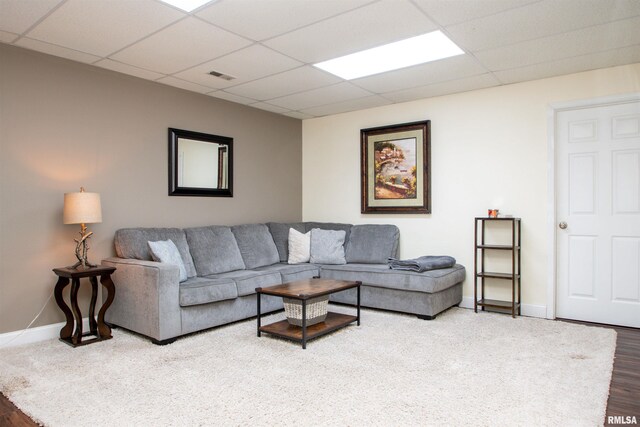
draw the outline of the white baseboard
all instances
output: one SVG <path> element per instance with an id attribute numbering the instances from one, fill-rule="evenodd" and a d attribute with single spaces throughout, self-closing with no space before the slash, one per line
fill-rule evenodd
<path id="1" fill-rule="evenodd" d="M 65 321 L 58 323 L 37 327 L 24 331 L 18 331 L 0 334 L 0 348 L 6 347 L 10 347 L 59 338 L 60 329 L 65 325 Z M 523 316 L 543 318 L 546 318 L 546 306 L 537 305 L 523 304 L 521 312 Z M 463 297 L 460 307 L 474 309 L 473 297 Z M 89 329 L 88 318 L 83 318 L 83 332 Z"/>
<path id="2" fill-rule="evenodd" d="M 522 304 L 521 309 L 521 315 L 529 317 L 546 318 L 546 306 L 525 304 Z M 463 297 L 460 307 L 474 309 L 474 301 L 473 297 Z"/>
<path id="3" fill-rule="evenodd" d="M 56 338 L 59 338 L 60 330 L 65 326 L 66 322 L 59 322 L 61 323 L 52 324 L 33 328 L 22 331 L 17 331 L 0 334 L 0 348 L 7 347 L 12 347 L 20 345 L 43 341 Z M 88 318 L 83 318 L 83 331 L 89 330 L 89 322 Z"/>

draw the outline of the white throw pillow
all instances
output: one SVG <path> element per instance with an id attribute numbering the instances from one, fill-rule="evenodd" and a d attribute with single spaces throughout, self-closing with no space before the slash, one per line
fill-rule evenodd
<path id="1" fill-rule="evenodd" d="M 154 261 L 176 265 L 179 267 L 179 281 L 183 282 L 187 280 L 187 274 L 185 266 L 178 249 L 174 242 L 170 239 L 165 241 L 148 241 L 149 250 Z"/>
<path id="2" fill-rule="evenodd" d="M 346 264 L 344 245 L 346 234 L 345 230 L 326 230 L 315 228 L 311 230 L 310 262 L 316 264 L 336 264 L 334 265 Z"/>
<path id="3" fill-rule="evenodd" d="M 310 259 L 310 253 L 311 231 L 304 234 L 290 227 L 288 241 L 288 249 L 289 253 L 288 258 L 288 263 L 291 264 L 308 263 Z"/>

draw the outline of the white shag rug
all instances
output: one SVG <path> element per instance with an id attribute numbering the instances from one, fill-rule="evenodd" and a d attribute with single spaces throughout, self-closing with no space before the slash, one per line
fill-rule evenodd
<path id="1" fill-rule="evenodd" d="M 430 322 L 411 316 L 363 309 L 361 327 L 354 325 L 308 343 L 306 351 L 294 343 L 266 335 L 256 338 L 254 319 L 179 339 L 169 346 L 156 346 L 143 338 L 117 328 L 113 339 L 74 349 L 56 340 L 0 350 L 0 391 L 30 417 L 47 426 L 209 426 L 241 425 L 382 426 L 419 425 L 432 426 L 590 426 L 603 425 L 617 337 L 613 330 L 538 319 L 483 313 L 454 307 Z M 263 324 L 285 317 L 280 313 L 266 318 Z M 350 311 L 344 307 L 331 307 L 335 311 Z"/>

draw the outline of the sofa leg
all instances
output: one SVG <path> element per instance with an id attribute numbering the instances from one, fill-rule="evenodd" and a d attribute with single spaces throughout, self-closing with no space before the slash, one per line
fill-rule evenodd
<path id="1" fill-rule="evenodd" d="M 170 344 L 176 341 L 177 338 L 171 338 L 169 339 L 161 340 L 151 339 L 151 342 L 156 345 L 162 346 Z"/>
<path id="2" fill-rule="evenodd" d="M 436 315 L 416 315 L 419 319 L 424 320 L 434 320 L 436 317 Z"/>

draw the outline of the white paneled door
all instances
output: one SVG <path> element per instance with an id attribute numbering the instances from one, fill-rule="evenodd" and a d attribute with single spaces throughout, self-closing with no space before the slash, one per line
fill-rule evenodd
<path id="1" fill-rule="evenodd" d="M 557 276 L 556 317 L 635 327 L 640 327 L 640 101 L 634 101 L 561 111 L 556 113 L 556 206 Z"/>

